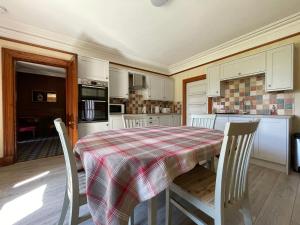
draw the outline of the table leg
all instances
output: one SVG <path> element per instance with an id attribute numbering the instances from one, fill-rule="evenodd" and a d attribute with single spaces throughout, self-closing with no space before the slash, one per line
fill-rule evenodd
<path id="1" fill-rule="evenodd" d="M 156 225 L 157 217 L 157 196 L 154 197 L 148 200 L 148 225 Z"/>

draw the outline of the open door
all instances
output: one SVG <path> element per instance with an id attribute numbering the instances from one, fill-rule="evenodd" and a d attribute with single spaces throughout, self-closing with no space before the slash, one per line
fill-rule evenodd
<path id="1" fill-rule="evenodd" d="M 77 126 L 78 122 L 78 103 L 77 72 L 77 57 L 75 54 L 70 61 L 36 54 L 3 48 L 2 51 L 3 61 L 3 74 L 2 78 L 3 96 L 3 122 L 4 138 L 3 136 L 4 144 L 4 153 L 3 162 L 6 164 L 10 164 L 14 163 L 16 156 L 16 82 L 15 67 L 16 61 L 22 61 L 58 67 L 65 68 L 67 72 L 66 83 L 66 124 L 71 142 L 73 145 L 76 143 L 78 136 Z"/>

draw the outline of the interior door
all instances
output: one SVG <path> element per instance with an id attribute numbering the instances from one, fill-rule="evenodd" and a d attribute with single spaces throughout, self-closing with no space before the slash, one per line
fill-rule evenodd
<path id="1" fill-rule="evenodd" d="M 193 82 L 187 83 L 186 94 L 186 123 L 188 126 L 192 123 L 190 118 L 192 114 L 207 114 L 207 81 L 205 80 L 201 80 Z"/>

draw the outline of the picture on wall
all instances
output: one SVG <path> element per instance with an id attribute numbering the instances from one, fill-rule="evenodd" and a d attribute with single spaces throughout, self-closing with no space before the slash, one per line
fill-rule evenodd
<path id="1" fill-rule="evenodd" d="M 57 97 L 56 92 L 50 91 L 32 91 L 32 102 L 46 102 L 53 103 L 57 102 Z"/>

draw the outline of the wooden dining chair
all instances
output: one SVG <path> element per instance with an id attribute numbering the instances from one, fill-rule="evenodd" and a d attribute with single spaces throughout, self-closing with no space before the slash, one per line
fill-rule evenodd
<path id="1" fill-rule="evenodd" d="M 69 225 L 76 225 L 81 223 L 91 218 L 90 212 L 79 217 L 79 210 L 80 206 L 85 205 L 87 202 L 85 191 L 85 172 L 78 173 L 76 165 L 75 156 L 71 147 L 68 137 L 65 125 L 60 118 L 54 120 L 54 124 L 59 135 L 63 150 L 66 167 L 67 177 L 65 193 L 64 199 L 63 206 L 58 224 L 59 225 L 63 225 L 66 215 L 68 208 L 70 209 Z"/>
<path id="2" fill-rule="evenodd" d="M 144 116 L 128 115 L 123 115 L 123 118 L 124 128 L 131 128 L 144 127 L 149 125 L 147 118 L 143 117 Z"/>
<path id="3" fill-rule="evenodd" d="M 215 122 L 216 118 L 216 114 L 192 114 L 191 117 L 191 126 L 195 127 L 199 127 L 211 129 L 214 129 Z"/>
<path id="4" fill-rule="evenodd" d="M 176 195 L 203 212 L 212 218 L 215 225 L 224 225 L 225 218 L 227 218 L 234 212 L 238 211 L 242 213 L 245 225 L 252 225 L 252 219 L 250 209 L 248 191 L 248 171 L 249 163 L 254 137 L 259 121 L 254 122 L 232 123 L 227 123 L 224 133 L 224 137 L 221 150 L 217 172 L 216 174 L 209 170 L 199 165 L 187 173 L 177 177 L 166 191 L 166 225 L 170 225 L 172 216 L 172 204 L 197 224 L 206 224 L 204 221 L 195 215 L 187 208 L 180 203 L 174 197 Z"/>
<path id="5" fill-rule="evenodd" d="M 216 114 L 192 114 L 191 117 L 191 126 L 196 127 L 212 129 L 214 129 L 215 122 L 216 118 Z M 209 160 L 205 160 L 199 163 L 202 165 L 207 164 L 213 172 L 215 169 L 215 156 L 214 156 Z"/>
<path id="6" fill-rule="evenodd" d="M 75 155 L 72 150 L 68 137 L 65 125 L 60 118 L 54 120 L 55 127 L 59 135 L 63 150 L 66 165 L 67 175 L 67 179 L 64 199 L 63 206 L 59 220 L 58 225 L 63 225 L 64 223 L 68 208 L 70 209 L 69 225 L 76 225 L 81 223 L 91 218 L 90 212 L 79 217 L 79 208 L 87 203 L 86 192 L 85 194 L 86 186 L 86 179 L 84 170 L 78 173 L 78 169 L 76 163 Z M 129 225 L 134 225 L 134 214 L 133 212 L 130 218 Z"/>

